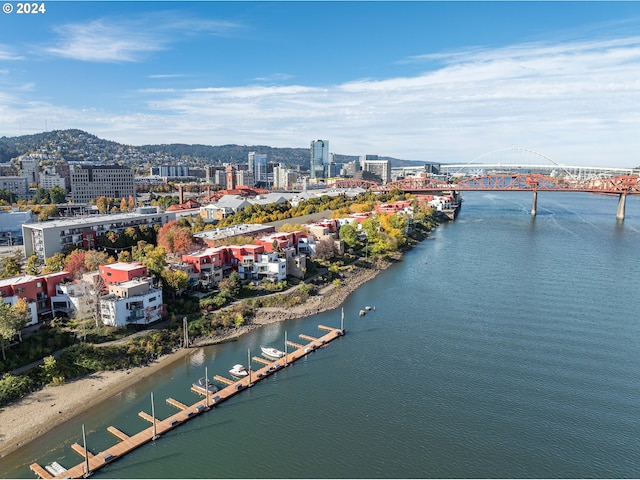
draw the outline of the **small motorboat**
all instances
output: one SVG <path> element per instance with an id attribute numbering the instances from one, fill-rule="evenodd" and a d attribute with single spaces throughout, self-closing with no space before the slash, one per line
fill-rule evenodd
<path id="1" fill-rule="evenodd" d="M 262 346 L 260 347 L 262 352 L 265 356 L 277 359 L 282 358 L 285 354 L 286 353 L 275 348 Z"/>
<path id="2" fill-rule="evenodd" d="M 54 476 L 64 475 L 67 471 L 67 469 L 65 468 L 57 462 L 55 462 L 55 461 L 50 464 L 45 466 L 45 468 L 48 472 Z"/>
<path id="3" fill-rule="evenodd" d="M 246 368 L 242 365 L 240 364 L 235 364 L 229 372 L 231 375 L 235 377 L 240 378 L 247 376 L 249 373 Z"/>
<path id="4" fill-rule="evenodd" d="M 208 393 L 212 394 L 217 392 L 218 391 L 218 387 L 217 387 L 206 379 L 205 377 L 201 377 L 200 379 L 192 384 L 192 387 L 204 391 L 208 391 Z"/>

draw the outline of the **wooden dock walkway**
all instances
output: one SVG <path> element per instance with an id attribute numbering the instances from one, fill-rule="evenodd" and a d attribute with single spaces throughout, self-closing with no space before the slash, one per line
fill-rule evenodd
<path id="1" fill-rule="evenodd" d="M 301 345 L 290 342 L 286 342 L 298 349 L 279 359 L 270 362 L 255 356 L 254 360 L 265 365 L 257 370 L 250 370 L 250 375 L 238 380 L 230 380 L 224 377 L 215 375 L 214 379 L 228 385 L 215 393 L 201 391 L 205 398 L 191 405 L 186 405 L 169 397 L 166 402 L 180 410 L 180 411 L 162 420 L 151 416 L 145 412 L 139 412 L 139 416 L 153 425 L 134 435 L 130 436 L 112 426 L 107 427 L 107 431 L 113 434 L 120 441 L 115 445 L 97 454 L 88 451 L 88 458 L 85 458 L 85 448 L 77 443 L 73 444 L 71 448 L 83 458 L 82 462 L 55 476 L 37 463 L 30 464 L 30 469 L 38 476 L 43 479 L 74 478 L 83 478 L 87 476 L 86 468 L 88 464 L 90 473 L 121 457 L 187 421 L 209 410 L 208 408 L 219 404 L 245 389 L 332 341 L 345 334 L 344 330 L 319 325 L 317 328 L 329 332 L 318 338 L 303 335 L 299 337 L 312 341 L 305 345 Z"/>

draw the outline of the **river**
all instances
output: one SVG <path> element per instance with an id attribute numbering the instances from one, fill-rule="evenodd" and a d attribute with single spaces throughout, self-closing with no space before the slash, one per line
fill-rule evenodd
<path id="1" fill-rule="evenodd" d="M 640 198 L 627 199 L 627 219 L 615 221 L 617 198 L 579 193 L 540 193 L 537 218 L 530 217 L 530 193 L 468 193 L 457 221 L 442 225 L 399 262 L 351 295 L 344 304 L 346 335 L 210 411 L 93 474 L 100 478 L 640 478 L 640 260 Z M 198 398 L 188 387 L 208 369 L 209 375 L 225 375 L 234 363 L 246 363 L 248 348 L 257 354 L 262 343 L 282 348 L 284 331 L 293 342 L 300 333 L 319 336 L 318 324 L 340 326 L 340 309 L 308 318 L 267 326 L 232 343 L 203 348 L 1 460 L 0 477 L 34 478 L 29 463 L 73 465 L 82 461 L 69 445 L 82 442 L 81 425 L 86 425 L 88 447 L 96 454 L 117 441 L 105 428 L 111 424 L 130 434 L 149 426 L 137 412 L 151 412 L 150 393 L 154 392 L 157 416 L 166 417 L 176 411 L 163 400 L 169 397 L 191 404 Z M 377 307 L 360 318 L 357 312 L 366 305 Z"/>

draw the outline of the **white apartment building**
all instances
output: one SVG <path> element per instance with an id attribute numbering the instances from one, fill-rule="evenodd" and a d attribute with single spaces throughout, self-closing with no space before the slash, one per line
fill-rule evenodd
<path id="1" fill-rule="evenodd" d="M 66 183 L 65 178 L 61 176 L 52 169 L 45 169 L 40 176 L 40 185 L 43 189 L 48 190 L 56 186 L 66 190 Z"/>
<path id="2" fill-rule="evenodd" d="M 163 308 L 162 290 L 152 287 L 151 279 L 146 279 L 136 279 L 115 284 L 109 286 L 109 294 L 100 298 L 100 314 L 103 324 L 116 327 L 120 327 L 132 324 L 146 325 L 161 319 Z"/>
<path id="3" fill-rule="evenodd" d="M 244 256 L 242 260 L 238 265 L 238 272 L 241 279 L 252 280 L 256 280 L 260 281 L 266 279 L 275 282 L 286 279 L 287 273 L 287 262 L 286 258 L 280 258 L 276 252 L 258 254 L 255 260 L 253 255 Z"/>
<path id="4" fill-rule="evenodd" d="M 175 213 L 162 211 L 156 207 L 138 207 L 135 212 L 105 215 L 95 215 L 27 224 L 22 225 L 22 234 L 25 254 L 27 258 L 34 253 L 42 261 L 51 256 L 73 246 L 85 249 L 91 249 L 97 247 L 97 236 L 108 231 L 121 232 L 130 227 L 137 227 L 145 225 L 151 228 L 155 225 L 162 225 L 176 218 Z"/>

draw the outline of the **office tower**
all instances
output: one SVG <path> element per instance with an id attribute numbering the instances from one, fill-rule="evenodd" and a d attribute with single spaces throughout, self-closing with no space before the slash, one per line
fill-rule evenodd
<path id="1" fill-rule="evenodd" d="M 315 140 L 311 142 L 310 179 L 313 181 L 326 178 L 326 172 L 329 161 L 329 144 L 328 140 Z"/>
<path id="2" fill-rule="evenodd" d="M 133 170 L 127 167 L 114 165 L 71 165 L 71 197 L 73 203 L 89 203 L 90 201 L 102 196 L 115 199 L 135 197 L 135 189 L 134 174 Z"/>
<path id="3" fill-rule="evenodd" d="M 261 186 L 266 186 L 268 181 L 267 174 L 268 155 L 254 152 L 250 152 L 248 155 L 248 164 L 249 172 L 253 175 L 254 183 Z"/>

